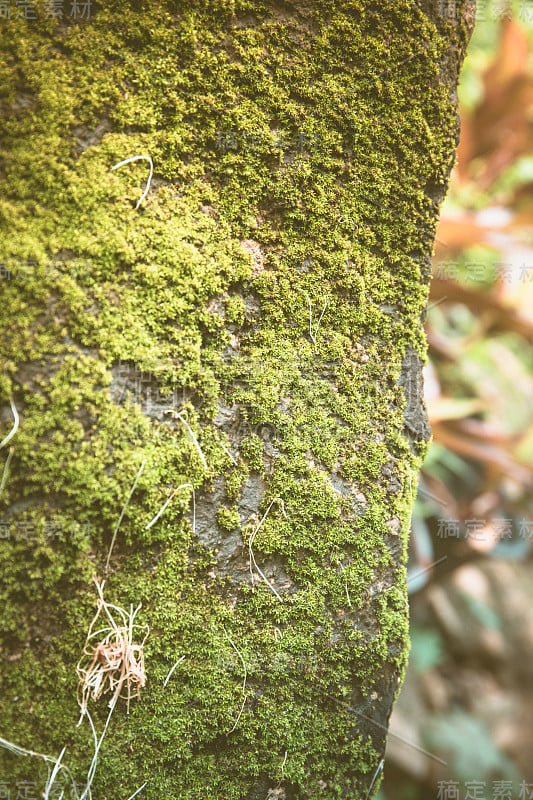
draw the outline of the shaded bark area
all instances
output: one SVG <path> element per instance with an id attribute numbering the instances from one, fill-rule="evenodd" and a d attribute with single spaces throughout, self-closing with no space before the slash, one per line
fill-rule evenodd
<path id="1" fill-rule="evenodd" d="M 0 383 L 2 432 L 19 416 L 3 484 L 3 738 L 34 752 L 55 754 L 68 744 L 68 766 L 83 787 L 94 747 L 87 720 L 77 729 L 76 668 L 96 602 L 92 575 L 105 579 L 106 600 L 124 608 L 142 604 L 139 622 L 151 626 L 145 654 L 147 682 L 127 715 L 121 702 L 113 712 L 92 787 L 95 796 L 128 796 L 143 783 L 145 798 L 365 798 L 378 789 L 388 718 L 407 663 L 408 633 L 404 560 L 416 474 L 430 437 L 420 383 L 425 344 L 422 328 L 434 231 L 458 137 L 455 88 L 473 14 L 470 4 L 458 4 L 454 21 L 440 18 L 434 5 L 361 0 L 337 3 L 110 3 L 78 27 L 49 19 L 5 21 L 2 109 L 5 243 L 4 372 Z M 27 759 L 0 750 L 0 773 L 13 781 L 28 779 Z M 102 732 L 108 713 L 105 694 L 89 704 L 96 728 Z M 149 155 L 155 167 L 148 194 L 139 205 L 149 171 L 146 159 L 112 168 L 138 154 Z M 45 783 L 42 760 L 31 774 Z"/>

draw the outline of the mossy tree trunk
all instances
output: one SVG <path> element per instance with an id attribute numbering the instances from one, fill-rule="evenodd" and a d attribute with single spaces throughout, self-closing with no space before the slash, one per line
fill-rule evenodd
<path id="1" fill-rule="evenodd" d="M 135 622 L 151 628 L 144 647 L 146 684 L 129 706 L 119 700 L 104 738 L 91 791 L 94 798 L 125 799 L 147 781 L 139 797 L 189 800 L 365 798 L 377 790 L 388 719 L 409 652 L 405 560 L 412 497 L 429 434 L 421 397 L 420 371 L 426 347 L 422 328 L 436 221 L 452 164 L 458 131 L 455 88 L 473 11 L 457 2 L 457 13 L 442 15 L 442 3 L 401 0 L 120 2 L 114 0 L 85 19 L 55 19 L 37 2 L 37 18 L 2 19 L 2 279 L 5 367 L 1 378 L 2 484 L 2 737 L 16 745 L 57 759 L 59 753 L 82 789 L 94 751 L 88 717 L 78 726 L 76 669 L 98 600 L 93 578 L 105 579 L 104 599 L 125 609 L 143 603 Z M 40 797 L 46 777 L 45 759 L 0 751 L 0 775 L 14 794 L 17 781 L 29 780 Z M 109 693 L 89 701 L 89 713 L 100 736 L 108 714 Z M 151 157 L 154 177 L 140 204 L 151 166 L 146 158 L 113 166 L 137 154 Z"/>

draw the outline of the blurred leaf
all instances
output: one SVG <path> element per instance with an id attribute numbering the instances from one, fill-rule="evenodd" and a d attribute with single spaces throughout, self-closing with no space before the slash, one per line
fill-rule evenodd
<path id="1" fill-rule="evenodd" d="M 529 44 L 527 36 L 522 26 L 516 21 L 512 19 L 502 19 L 497 51 L 491 66 L 484 72 L 483 81 L 485 90 L 483 104 L 485 106 L 501 102 L 501 97 L 510 83 L 519 77 L 528 73 Z"/>
<path id="2" fill-rule="evenodd" d="M 456 779 L 463 781 L 470 780 L 486 780 L 495 777 L 520 782 L 521 776 L 510 760 L 501 752 L 492 739 L 489 729 L 478 719 L 465 711 L 457 709 L 449 713 L 434 717 L 427 726 L 424 737 L 427 748 L 445 755 L 450 763 L 450 768 Z"/>
<path id="3" fill-rule="evenodd" d="M 461 594 L 470 612 L 485 628 L 490 629 L 501 630 L 502 624 L 499 616 L 492 608 L 470 593 L 461 591 Z"/>
<path id="4" fill-rule="evenodd" d="M 482 190 L 492 185 L 497 177 L 520 156 L 533 151 L 533 134 L 529 120 L 530 112 L 533 105 L 533 78 L 529 72 L 529 45 L 528 38 L 522 26 L 514 20 L 506 19 L 502 22 L 497 52 L 491 64 L 483 76 L 483 99 L 468 117 L 469 139 L 469 150 L 461 155 L 468 158 L 468 173 Z M 463 162 L 463 177 L 466 170 Z"/>
<path id="5" fill-rule="evenodd" d="M 488 443 L 466 438 L 463 434 L 440 422 L 436 422 L 433 429 L 434 436 L 440 443 L 466 458 L 476 460 L 500 473 L 510 476 L 519 484 L 531 485 L 532 473 L 530 469 L 518 463 L 505 449 Z"/>
<path id="6" fill-rule="evenodd" d="M 509 193 L 524 185 L 533 182 L 533 155 L 523 155 L 517 159 L 498 177 L 493 186 L 493 191 L 498 194 L 504 192 Z"/>
<path id="7" fill-rule="evenodd" d="M 438 477 L 445 483 L 449 480 L 452 475 L 462 478 L 465 483 L 471 482 L 475 479 L 476 474 L 472 467 L 462 458 L 436 441 L 433 441 L 429 449 L 428 455 L 425 460 L 423 469 Z"/>
<path id="8" fill-rule="evenodd" d="M 443 251 L 447 252 L 456 252 L 472 245 L 485 242 L 490 231 L 484 226 L 479 224 L 473 214 L 465 214 L 459 218 L 454 219 L 443 213 L 439 221 L 436 233 L 437 242 L 435 248 L 436 253 L 439 254 Z"/>
<path id="9" fill-rule="evenodd" d="M 425 401 L 428 409 L 428 414 L 431 424 L 439 420 L 454 419 L 459 419 L 486 409 L 489 405 L 486 400 L 473 399 L 469 400 L 458 399 L 442 396 L 434 401 Z"/>
<path id="10" fill-rule="evenodd" d="M 450 279 L 444 280 L 433 278 L 430 289 L 430 299 L 435 300 L 445 298 L 446 302 L 454 301 L 462 303 L 474 309 L 478 315 L 481 311 L 490 312 L 489 324 L 491 329 L 508 330 L 514 331 L 533 341 L 533 321 L 522 315 L 520 310 L 502 302 L 494 292 L 483 291 L 473 288 L 462 286 L 457 282 Z"/>
<path id="11" fill-rule="evenodd" d="M 528 556 L 531 551 L 531 543 L 524 538 L 523 539 L 519 538 L 512 541 L 498 541 L 496 545 L 492 550 L 491 555 L 495 558 L 499 558 L 507 560 L 521 560 Z"/>
<path id="12" fill-rule="evenodd" d="M 441 637 L 438 631 L 415 626 L 411 627 L 411 649 L 409 662 L 416 672 L 420 673 L 435 667 L 443 661 L 444 655 L 444 650 Z"/>

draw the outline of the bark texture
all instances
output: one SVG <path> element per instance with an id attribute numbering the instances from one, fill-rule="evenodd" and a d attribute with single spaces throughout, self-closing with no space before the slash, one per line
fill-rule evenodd
<path id="1" fill-rule="evenodd" d="M 409 653 L 404 559 L 416 476 L 430 436 L 422 399 L 423 329 L 434 231 L 459 135 L 454 90 L 474 15 L 470 3 L 455 6 L 391 0 L 154 2 L 106 2 L 88 21 L 7 19 L 2 21 L 2 147 L 3 303 L 5 368 L 0 380 L 2 437 L 13 425 L 12 402 L 20 418 L 19 428 L 2 450 L 2 562 L 2 738 L 38 753 L 62 758 L 83 788 L 95 746 L 87 719 L 78 727 L 76 667 L 98 602 L 93 577 L 105 578 L 105 600 L 127 609 L 143 603 L 136 621 L 151 628 L 145 647 L 146 685 L 128 711 L 120 701 L 109 723 L 91 790 L 93 798 L 127 798 L 147 780 L 140 798 L 300 800 L 364 799 L 378 789 L 388 720 Z M 0 775 L 5 781 L 46 781 L 45 760 L 1 750 Z M 107 719 L 106 695 L 88 705 L 99 736 Z M 137 209 L 150 169 L 146 159 L 111 168 L 134 155 L 149 155 L 155 165 L 150 190 Z M 121 520 L 106 575 L 106 559 L 116 526 L 143 462 L 144 466 Z"/>

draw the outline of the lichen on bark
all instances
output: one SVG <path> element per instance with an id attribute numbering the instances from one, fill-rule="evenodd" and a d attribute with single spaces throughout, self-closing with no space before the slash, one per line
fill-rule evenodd
<path id="1" fill-rule="evenodd" d="M 236 798 L 366 798 L 383 751 L 387 721 L 408 653 L 405 560 L 410 511 L 428 435 L 417 381 L 426 349 L 422 328 L 433 236 L 458 134 L 453 90 L 468 33 L 464 22 L 449 26 L 426 7 L 391 0 L 301 3 L 239 2 L 146 2 L 111 2 L 80 25 L 45 19 L 2 22 L 3 229 L 3 303 L 5 367 L 0 383 L 2 431 L 11 425 L 10 397 L 21 416 L 2 498 L 2 736 L 36 752 L 55 754 L 68 744 L 67 764 L 81 783 L 92 758 L 92 736 L 78 721 L 75 670 L 96 603 L 92 574 L 102 575 L 114 528 L 141 463 L 147 461 L 121 523 L 106 582 L 106 599 L 123 607 L 143 602 L 139 621 L 151 627 L 145 650 L 147 685 L 129 713 L 117 709 L 101 751 L 93 794 L 125 798 L 147 780 L 141 797 Z M 46 778 L 44 767 L 0 750 L 0 773 L 8 779 Z M 134 154 L 150 154 L 155 170 L 148 196 L 135 210 L 148 174 L 145 160 L 111 171 L 112 165 Z M 228 634 L 247 665 L 246 699 L 241 714 L 243 670 Z M 155 524 L 146 526 L 178 486 L 183 485 Z M 101 702 L 91 712 L 101 728 L 108 712 Z M 268 583 L 250 566 L 249 543 L 253 535 L 253 554 Z M 167 686 L 164 677 L 183 654 Z M 197 439 L 207 470 L 184 421 Z"/>

